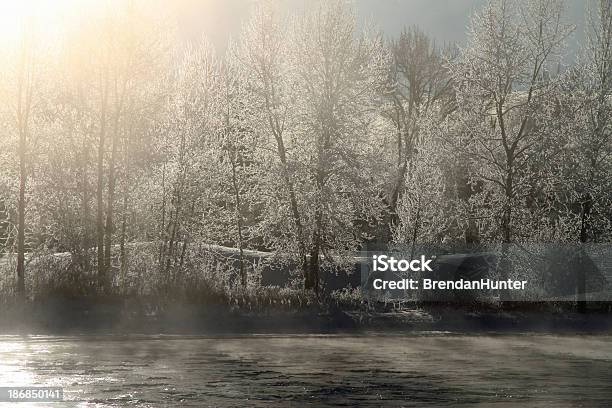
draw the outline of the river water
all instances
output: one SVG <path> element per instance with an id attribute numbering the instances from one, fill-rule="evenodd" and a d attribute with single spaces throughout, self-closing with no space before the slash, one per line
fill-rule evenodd
<path id="1" fill-rule="evenodd" d="M 487 406 L 506 407 L 539 406 L 543 407 L 612 406 L 612 337 L 600 335 L 459 335 L 448 333 L 422 333 L 407 335 L 371 335 L 347 336 L 332 335 L 282 336 L 260 335 L 232 337 L 180 336 L 0 336 L 0 386 L 59 386 L 64 388 L 64 401 L 51 406 L 169 406 L 220 407 L 389 406 Z M 42 405 L 22 403 L 18 407 Z"/>

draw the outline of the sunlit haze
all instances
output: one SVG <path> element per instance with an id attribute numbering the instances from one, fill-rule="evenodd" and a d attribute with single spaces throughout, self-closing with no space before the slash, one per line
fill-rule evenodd
<path id="1" fill-rule="evenodd" d="M 0 0 L 0 42 L 4 44 L 15 43 L 24 32 L 28 31 L 47 39 L 51 39 L 57 36 L 67 25 L 69 21 L 79 16 L 80 13 L 89 12 L 107 2 L 100 0 L 26 0 L 20 1 Z"/>
<path id="2" fill-rule="evenodd" d="M 405 25 L 417 24 L 439 42 L 463 42 L 465 38 L 465 28 L 469 21 L 470 14 L 483 4 L 483 0 L 428 1 L 424 0 L 385 1 L 371 0 L 355 0 L 354 3 L 360 24 L 367 22 L 382 30 L 386 35 L 397 35 Z M 117 9 L 119 5 L 128 3 L 121 0 L 0 0 L 0 44 L 14 44 L 18 38 L 24 27 L 41 34 L 47 40 L 54 39 L 78 20 L 107 11 Z M 175 22 L 182 38 L 190 39 L 206 36 L 219 51 L 225 49 L 228 40 L 239 35 L 241 25 L 249 16 L 258 0 L 188 0 L 164 1 L 154 0 L 146 2 L 148 11 L 156 14 L 167 22 Z M 576 41 L 583 39 L 584 23 L 584 5 L 579 1 L 573 1 L 566 4 L 568 19 L 577 26 L 575 37 L 570 42 L 570 48 L 576 47 Z M 279 8 L 285 10 L 303 9 L 308 1 L 302 0 L 286 0 L 277 2 Z"/>

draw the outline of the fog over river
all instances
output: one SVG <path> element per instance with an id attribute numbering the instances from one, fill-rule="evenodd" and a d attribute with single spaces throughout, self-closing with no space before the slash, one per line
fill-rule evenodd
<path id="1" fill-rule="evenodd" d="M 155 406 L 166 405 L 230 407 L 377 406 L 479 406 L 540 406 L 544 407 L 605 406 L 612 403 L 612 336 L 560 335 L 459 335 L 447 333 L 422 333 L 407 335 L 365 335 L 355 336 L 323 335 L 288 336 L 254 335 L 235 337 L 171 336 L 0 336 L 0 386 L 59 386 L 64 388 L 64 401 L 51 406 Z M 42 405 L 21 403 L 20 407 Z"/>

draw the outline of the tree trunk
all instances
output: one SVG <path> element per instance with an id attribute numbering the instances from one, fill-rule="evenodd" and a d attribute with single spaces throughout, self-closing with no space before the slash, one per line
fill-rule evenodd
<path id="1" fill-rule="evenodd" d="M 509 278 L 512 266 L 510 258 L 510 245 L 512 241 L 512 204 L 513 182 L 511 174 L 509 173 L 506 179 L 505 197 L 506 199 L 504 206 L 502 217 L 502 245 L 501 258 L 499 264 L 499 274 L 501 280 L 506 280 Z M 509 300 L 510 296 L 509 290 L 499 290 L 500 301 L 505 301 Z M 512 168 L 510 164 L 510 172 L 512 171 Z"/>
<path id="2" fill-rule="evenodd" d="M 290 178 L 286 153 L 286 148 L 284 144 L 282 127 L 279 124 L 278 119 L 273 112 L 273 103 L 276 93 L 274 87 L 270 82 L 267 75 L 264 75 L 265 97 L 265 103 L 269 125 L 276 142 L 278 156 L 281 163 L 283 180 L 286 189 L 289 195 L 289 203 L 291 210 L 292 219 L 296 229 L 296 238 L 298 249 L 298 256 L 301 270 L 304 278 L 305 287 L 308 273 L 308 265 L 306 245 L 304 241 L 304 234 L 302 221 L 298 205 L 294 186 Z"/>
<path id="3" fill-rule="evenodd" d="M 241 282 L 241 287 L 246 288 L 247 286 L 247 276 L 244 264 L 244 259 L 242 221 L 242 217 L 240 212 L 241 206 L 241 201 L 240 192 L 238 184 L 236 167 L 237 166 L 236 150 L 234 146 L 234 151 L 229 153 L 233 156 L 231 157 L 232 175 L 232 184 L 234 192 L 235 207 L 234 211 L 238 237 L 239 261 L 239 274 Z"/>
<path id="4" fill-rule="evenodd" d="M 108 274 L 111 270 L 111 259 L 112 237 L 114 230 L 113 217 L 116 177 L 115 178 L 116 170 L 115 165 L 117 149 L 117 139 L 116 130 L 114 131 L 112 142 L 111 155 L 109 163 L 108 189 L 107 192 L 107 202 L 105 230 L 104 267 Z"/>
<path id="5" fill-rule="evenodd" d="M 19 183 L 18 221 L 17 252 L 17 293 L 20 298 L 25 298 L 25 212 L 26 208 L 25 197 L 25 193 L 27 177 L 26 160 L 26 137 L 25 128 L 20 128 L 19 155 L 20 172 Z"/>
<path id="6" fill-rule="evenodd" d="M 89 157 L 89 146 L 87 140 L 86 134 L 84 134 L 82 142 L 82 155 L 81 178 L 81 211 L 82 215 L 81 222 L 81 226 L 83 231 L 82 242 L 82 269 L 85 273 L 89 271 L 89 265 L 90 261 L 89 256 L 90 244 L 91 246 L 89 233 L 90 229 L 89 220 L 90 216 L 89 199 L 89 186 L 87 174 Z"/>
<path id="7" fill-rule="evenodd" d="M 126 245 L 127 223 L 128 199 L 128 194 L 127 181 L 124 186 L 123 197 L 123 206 L 121 227 L 120 246 L 120 263 L 122 283 L 125 285 L 125 283 L 127 272 L 127 256 Z"/>
<path id="8" fill-rule="evenodd" d="M 388 217 L 385 223 L 382 239 L 386 244 L 392 240 L 393 226 L 398 224 L 399 220 L 397 212 L 397 207 L 398 203 L 401 198 L 408 167 L 408 160 L 404 155 L 404 162 L 399 167 L 397 176 L 390 197 L 388 205 Z"/>
<path id="9" fill-rule="evenodd" d="M 18 212 L 17 255 L 17 294 L 19 298 L 25 299 L 25 220 L 26 204 L 25 193 L 27 185 L 27 147 L 28 125 L 31 107 L 32 89 L 31 78 L 31 74 L 27 72 L 28 59 L 27 44 L 23 43 L 21 51 L 18 72 L 17 126 L 19 134 L 18 156 L 19 158 L 19 189 Z"/>
<path id="10" fill-rule="evenodd" d="M 309 266 L 306 254 L 306 246 L 304 242 L 303 224 L 302 223 L 296 196 L 294 187 L 289 175 L 285 146 L 281 136 L 274 134 L 277 142 L 277 151 L 282 168 L 284 184 L 288 191 L 291 211 L 293 221 L 296 228 L 296 233 L 298 249 L 298 258 L 299 256 L 301 270 L 303 274 L 305 288 L 308 289 L 308 282 Z"/>
<path id="11" fill-rule="evenodd" d="M 587 308 L 585 295 L 586 291 L 586 285 L 585 260 L 583 259 L 586 255 L 584 252 L 584 244 L 588 242 L 588 236 L 590 228 L 590 216 L 592 204 L 592 200 L 590 194 L 584 194 L 581 204 L 581 224 L 579 242 L 580 240 L 580 260 L 578 270 L 576 276 L 576 305 L 578 312 L 585 313 Z"/>
<path id="12" fill-rule="evenodd" d="M 130 137 L 133 131 L 133 128 L 131 128 L 124 142 L 124 152 L 123 156 L 125 176 L 123 186 L 123 203 L 120 240 L 120 260 L 122 281 L 125 286 L 125 282 L 128 266 L 128 256 L 126 248 L 127 234 L 127 222 L 129 203 L 129 187 L 130 161 Z"/>
<path id="13" fill-rule="evenodd" d="M 106 116 L 108 88 L 108 79 L 106 76 L 102 97 L 100 128 L 100 132 L 98 148 L 97 167 L 97 188 L 96 199 L 97 203 L 96 226 L 97 254 L 97 269 L 98 287 L 105 292 L 106 288 L 106 272 L 104 256 L 104 203 L 103 199 L 104 183 L 104 154 L 106 131 Z"/>
<path id="14" fill-rule="evenodd" d="M 313 290 L 318 296 L 319 290 L 319 277 L 320 261 L 319 256 L 321 248 L 321 227 L 322 213 L 319 209 L 316 215 L 315 226 L 310 253 L 309 266 L 308 273 L 306 274 L 305 285 L 305 290 Z"/>
<path id="15" fill-rule="evenodd" d="M 417 239 L 419 231 L 420 225 L 421 219 L 420 221 L 421 205 L 421 197 L 419 196 L 417 204 L 417 212 L 415 217 L 415 221 L 414 225 L 413 232 L 411 239 L 412 242 L 410 255 L 410 259 L 414 259 Z"/>
<path id="16" fill-rule="evenodd" d="M 322 208 L 320 207 L 321 203 L 317 199 L 317 207 L 315 213 L 315 222 L 311 245 L 308 274 L 305 280 L 305 289 L 314 291 L 318 296 L 319 290 L 319 277 L 320 261 L 319 256 L 321 251 L 322 241 L 322 234 L 323 212 Z M 322 152 L 319 152 L 319 156 L 316 182 L 318 193 L 321 194 L 324 184 L 324 173 L 322 169 L 323 163 L 322 157 L 323 157 Z"/>
<path id="17" fill-rule="evenodd" d="M 159 234 L 160 244 L 158 258 L 158 263 L 160 266 L 160 272 L 161 270 L 161 265 L 163 265 L 163 257 L 165 249 L 165 245 L 167 237 L 166 230 L 165 220 L 166 214 L 166 185 L 165 181 L 166 177 L 166 162 L 164 161 L 162 168 L 162 178 L 161 182 L 162 188 L 161 218 L 159 226 Z"/>
<path id="18" fill-rule="evenodd" d="M 124 80 L 120 92 L 117 88 L 117 80 L 115 80 L 114 92 L 115 98 L 115 105 L 113 121 L 113 127 L 111 153 L 109 164 L 109 169 L 106 218 L 105 233 L 105 243 L 104 262 L 105 270 L 107 274 L 111 271 L 111 261 L 112 239 L 114 231 L 113 216 L 114 218 L 114 204 L 116 180 L 116 159 L 118 147 L 120 116 L 122 111 L 126 85 Z"/>

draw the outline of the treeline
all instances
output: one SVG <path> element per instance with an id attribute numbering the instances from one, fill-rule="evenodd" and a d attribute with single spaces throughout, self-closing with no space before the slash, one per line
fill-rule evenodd
<path id="1" fill-rule="evenodd" d="M 12 49 L 3 50 L 0 149 L 0 259 L 15 257 L 16 292 L 24 295 L 28 260 L 35 253 L 68 252 L 81 273 L 95 273 L 99 289 L 109 291 L 117 274 L 127 272 L 135 262 L 129 246 L 147 242 L 155 248 L 151 261 L 159 275 L 180 281 L 192 245 L 202 242 L 236 247 L 241 255 L 247 248 L 270 251 L 292 260 L 302 275 L 304 289 L 318 290 L 320 269 L 327 264 L 338 268 L 351 263 L 352 253 L 368 242 L 441 245 L 541 242 L 610 242 L 612 235 L 612 142 L 611 138 L 612 8 L 609 0 L 588 2 L 587 40 L 576 58 L 562 58 L 574 27 L 565 22 L 563 2 L 554 0 L 491 0 L 472 17 L 465 46 L 440 46 L 418 28 L 407 28 L 396 38 L 358 29 L 352 7 L 343 1 L 313 2 L 303 13 L 289 16 L 263 5 L 255 10 L 236 41 L 218 56 L 205 40 L 187 44 L 177 38 L 175 28 L 147 14 L 146 2 L 120 2 L 67 28 L 59 44 L 47 44 L 32 28 Z M 240 258 L 237 284 L 247 286 L 249 268 Z"/>

